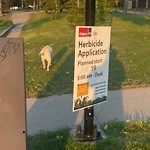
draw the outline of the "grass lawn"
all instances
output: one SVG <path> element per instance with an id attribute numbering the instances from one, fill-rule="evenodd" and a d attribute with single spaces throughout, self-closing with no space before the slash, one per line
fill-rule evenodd
<path id="1" fill-rule="evenodd" d="M 10 16 L 8 15 L 6 16 L 0 17 L 0 34 L 6 29 L 11 26 L 12 22 L 10 19 Z"/>
<path id="2" fill-rule="evenodd" d="M 25 42 L 25 48 L 26 78 L 26 85 L 27 97 L 42 97 L 51 95 L 56 94 L 61 94 L 72 93 L 73 89 L 73 83 L 74 61 L 74 42 L 75 38 L 74 29 L 70 28 L 67 21 L 65 17 L 63 17 L 58 20 L 52 20 L 50 16 L 44 13 L 37 13 L 39 14 L 34 14 L 24 27 L 23 34 Z M 114 13 L 112 16 L 112 24 L 111 45 L 110 56 L 109 79 L 109 90 L 121 89 L 122 88 L 143 87 L 150 86 L 150 63 L 149 59 L 150 53 L 149 46 L 150 48 L 150 18 L 142 16 L 136 15 L 126 15 L 118 13 Z M 49 72 L 43 70 L 39 55 L 38 55 L 42 47 L 46 45 L 50 45 L 54 48 L 53 57 L 53 63 L 51 68 Z"/>
<path id="3" fill-rule="evenodd" d="M 39 97 L 48 96 L 54 94 L 58 94 L 71 93 L 73 84 L 72 85 L 73 75 L 74 53 L 74 30 L 68 27 L 66 19 L 63 18 L 59 20 L 52 20 L 49 15 L 44 14 L 40 13 L 42 14 L 35 14 L 29 22 L 25 25 L 24 29 L 23 34 L 25 41 L 25 53 L 26 57 L 25 61 L 26 65 L 26 72 L 27 92 L 27 96 L 30 97 Z M 43 70 L 41 61 L 39 55 L 40 50 L 46 45 L 50 45 L 54 48 L 53 55 L 53 60 L 52 64 L 53 64 L 49 72 L 45 70 Z"/>
<path id="4" fill-rule="evenodd" d="M 77 141 L 73 141 L 71 137 L 69 135 L 69 129 L 63 129 L 59 131 L 53 132 L 42 133 L 32 136 L 28 136 L 27 141 L 27 150 L 78 150 L 149 150 L 150 148 L 150 123 L 148 122 L 143 122 L 140 120 L 137 122 L 130 122 L 126 123 L 120 122 L 111 122 L 102 126 L 104 127 L 107 138 L 102 140 L 97 140 L 96 142 L 90 143 L 85 143 Z"/>
<path id="5" fill-rule="evenodd" d="M 150 51 L 149 52 L 150 46 L 150 18 L 137 15 L 135 15 L 113 14 L 112 29 L 111 43 L 110 64 L 109 88 L 112 89 L 124 88 L 139 87 L 146 86 L 150 86 L 150 69 L 149 67 L 150 63 L 149 59 Z"/>

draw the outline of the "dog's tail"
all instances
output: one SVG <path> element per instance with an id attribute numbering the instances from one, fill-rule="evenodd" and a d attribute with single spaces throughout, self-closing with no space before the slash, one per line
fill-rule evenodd
<path id="1" fill-rule="evenodd" d="M 39 54 L 39 56 L 45 55 L 43 54 L 45 53 L 41 51 Z"/>

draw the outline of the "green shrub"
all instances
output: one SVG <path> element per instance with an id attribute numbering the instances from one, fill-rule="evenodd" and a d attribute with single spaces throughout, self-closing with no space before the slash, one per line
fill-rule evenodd
<path id="1" fill-rule="evenodd" d="M 68 13 L 67 18 L 69 22 L 69 25 L 73 27 L 81 25 L 84 25 L 85 19 L 84 20 L 85 16 L 84 2 L 83 0 L 79 2 L 81 3 L 79 5 L 78 3 L 77 5 L 76 0 L 72 0 L 67 2 L 69 3 L 67 4 L 69 8 L 67 9 L 69 10 Z"/>
<path id="2" fill-rule="evenodd" d="M 12 23 L 12 21 L 10 20 L 0 19 L 0 26 L 11 25 Z"/>

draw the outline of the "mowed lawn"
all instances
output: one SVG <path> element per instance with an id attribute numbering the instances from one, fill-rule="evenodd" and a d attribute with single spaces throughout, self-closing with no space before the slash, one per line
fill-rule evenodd
<path id="1" fill-rule="evenodd" d="M 4 16 L 0 17 L 0 34 L 5 30 L 12 25 L 12 22 L 10 18 L 10 15 L 2 15 Z"/>
<path id="2" fill-rule="evenodd" d="M 72 93 L 73 87 L 74 61 L 74 54 L 75 32 L 74 28 L 69 27 L 67 19 L 64 16 L 57 20 L 53 20 L 51 16 L 44 13 L 37 13 L 39 14 L 34 14 L 24 27 L 23 31 L 23 35 L 25 43 L 25 55 L 26 77 L 26 89 L 27 97 L 43 97 L 55 94 L 61 94 Z M 149 60 L 150 52 L 150 18 L 142 16 L 129 14 L 125 15 L 120 13 L 112 13 L 112 22 L 111 45 L 110 55 L 109 78 L 109 90 L 112 90 L 124 88 L 143 87 L 150 86 L 150 58 Z M 52 66 L 48 72 L 42 68 L 42 64 L 39 55 L 40 49 L 46 45 L 50 45 L 54 48 L 53 55 L 53 59 Z"/>
<path id="3" fill-rule="evenodd" d="M 136 122 L 115 122 L 111 122 L 102 126 L 107 136 L 107 138 L 98 140 L 93 142 L 85 142 L 87 143 L 76 141 L 72 139 L 73 135 L 71 137 L 69 134 L 69 129 L 63 129 L 58 131 L 52 132 L 42 132 L 36 135 L 32 136 L 28 136 L 27 141 L 27 149 L 30 150 L 150 150 L 150 123 L 146 121 L 142 121 L 140 120 Z"/>
<path id="4" fill-rule="evenodd" d="M 150 58 L 149 60 L 150 52 L 150 17 L 144 17 L 139 15 L 135 15 L 113 14 L 111 44 L 110 59 L 109 88 L 112 89 L 124 88 L 141 87 L 150 86 Z"/>

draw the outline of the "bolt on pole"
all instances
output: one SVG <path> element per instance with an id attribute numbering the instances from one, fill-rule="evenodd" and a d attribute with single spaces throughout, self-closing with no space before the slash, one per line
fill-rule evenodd
<path id="1" fill-rule="evenodd" d="M 93 139 L 93 133 L 94 127 L 93 123 L 94 117 L 94 108 L 93 106 L 85 109 L 84 110 L 84 136 L 85 140 L 90 141 L 94 140 Z M 95 11 L 96 5 L 95 0 L 85 0 L 85 26 L 95 26 Z"/>

